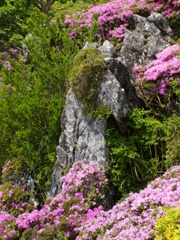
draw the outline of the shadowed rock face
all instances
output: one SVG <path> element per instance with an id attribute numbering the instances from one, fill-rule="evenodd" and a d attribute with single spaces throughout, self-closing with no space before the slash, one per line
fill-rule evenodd
<path id="1" fill-rule="evenodd" d="M 99 103 L 107 104 L 111 110 L 114 118 L 115 119 L 120 131 L 125 134 L 126 130 L 126 119 L 131 110 L 135 108 L 135 107 L 139 107 L 142 106 L 142 101 L 137 97 L 135 89 L 131 81 L 129 73 L 127 67 L 122 63 L 120 58 L 106 58 L 104 59 L 107 63 L 107 71 L 103 78 L 103 80 L 100 87 L 98 97 L 98 103 L 101 104 Z"/>
<path id="2" fill-rule="evenodd" d="M 83 49 L 95 47 L 99 50 L 99 54 L 106 54 L 107 57 L 103 59 L 107 64 L 107 70 L 104 75 L 100 86 L 98 90 L 97 105 L 104 104 L 108 105 L 112 112 L 112 115 L 122 133 L 126 133 L 126 120 L 129 113 L 136 107 L 140 107 L 143 105 L 142 100 L 138 98 L 132 81 L 133 77 L 132 67 L 137 64 L 145 64 L 155 58 L 155 55 L 161 51 L 169 45 L 169 38 L 173 36 L 173 33 L 166 20 L 160 14 L 154 13 L 147 18 L 134 15 L 135 26 L 136 26 L 134 31 L 126 30 L 125 37 L 122 46 L 120 58 L 118 57 L 111 43 L 107 41 L 101 46 L 95 43 L 93 44 L 86 43 Z M 90 121 L 82 111 L 83 105 L 80 101 L 76 99 L 73 92 L 69 91 L 65 107 L 62 115 L 61 124 L 62 133 L 57 148 L 57 160 L 55 169 L 52 175 L 52 185 L 49 193 L 51 196 L 55 196 L 61 188 L 61 169 L 63 169 L 69 164 L 71 164 L 78 160 L 81 160 L 85 162 L 93 162 L 104 168 L 110 164 L 109 159 L 108 149 L 105 143 L 105 134 L 107 122 L 97 118 Z"/>
<path id="3" fill-rule="evenodd" d="M 136 65 L 144 65 L 148 63 L 152 60 L 156 58 L 155 55 L 170 45 L 169 41 L 173 35 L 173 31 L 169 26 L 167 21 L 161 14 L 157 13 L 152 13 L 147 19 L 138 15 L 134 14 L 134 18 L 135 28 L 132 32 L 126 28 L 125 35 L 120 54 L 121 61 L 127 66 L 131 76 L 133 76 L 132 68 Z"/>

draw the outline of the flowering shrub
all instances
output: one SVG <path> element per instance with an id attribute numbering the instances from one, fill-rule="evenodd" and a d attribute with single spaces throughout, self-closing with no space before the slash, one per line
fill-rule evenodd
<path id="1" fill-rule="evenodd" d="M 9 213 L 15 216 L 17 216 L 22 213 L 27 212 L 28 212 L 34 208 L 32 207 L 34 207 L 32 203 L 28 202 L 30 200 L 30 196 L 29 192 L 25 191 L 24 186 L 21 186 L 13 185 L 9 182 L 6 183 L 0 186 L 0 209 Z"/>
<path id="2" fill-rule="evenodd" d="M 169 104 L 168 108 L 172 108 L 178 104 L 176 101 L 179 93 L 177 90 L 180 84 L 180 46 L 175 44 L 165 49 L 161 52 L 156 55 L 157 59 L 151 62 L 144 67 L 142 66 L 135 66 L 134 69 L 137 75 L 137 81 L 139 84 L 140 96 L 144 99 L 148 106 L 153 102 L 159 105 L 165 104 L 165 105 Z M 164 97 L 160 99 L 159 95 Z"/>
<path id="3" fill-rule="evenodd" d="M 129 194 L 129 197 L 119 204 L 115 205 L 112 210 L 106 211 L 102 211 L 94 217 L 90 219 L 79 227 L 80 235 L 75 239 L 79 240 L 86 239 L 102 239 L 106 240 L 119 239 L 125 240 L 142 239 L 142 240 L 149 239 L 149 240 L 154 238 L 154 227 L 156 223 L 156 219 L 164 215 L 164 206 L 174 207 L 178 206 L 179 202 L 180 194 L 180 167 L 176 166 L 170 170 L 165 173 L 162 177 L 159 177 L 147 185 L 145 189 L 140 191 L 140 193 Z"/>
<path id="4" fill-rule="evenodd" d="M 5 211 L 6 211 L 12 215 L 15 216 L 17 216 L 22 213 L 31 211 L 34 207 L 33 203 L 29 202 L 30 198 L 30 193 L 27 191 L 26 190 L 24 186 L 18 186 L 17 184 L 13 184 L 9 181 L 4 181 L 4 185 L 0 185 L 0 210 Z M 11 167 L 11 161 L 7 161 L 2 171 L 2 177 L 3 179 L 5 174 L 5 177 L 7 173 Z"/>
<path id="5" fill-rule="evenodd" d="M 72 28 L 72 30 L 70 34 L 71 38 L 77 37 L 77 34 L 82 36 L 82 33 L 87 31 L 87 29 L 91 29 L 92 25 L 95 20 L 97 21 L 98 27 L 97 31 L 95 34 L 95 38 L 102 40 L 109 39 L 112 37 L 116 37 L 119 39 L 123 38 L 125 26 L 127 26 L 132 22 L 131 19 L 133 12 L 129 9 L 128 11 L 128 4 L 127 6 L 121 2 L 121 4 L 120 5 L 120 1 L 116 1 L 112 2 L 109 2 L 105 4 L 98 5 L 89 9 L 87 12 L 78 12 L 72 16 L 66 14 L 66 18 L 64 22 L 66 24 L 70 27 Z"/>
<path id="6" fill-rule="evenodd" d="M 176 0 L 168 0 L 168 4 L 163 0 L 154 1 L 148 0 L 126 0 L 128 1 L 120 0 L 111 0 L 110 2 L 91 7 L 90 9 L 85 12 L 83 11 L 75 13 L 71 15 L 66 15 L 65 24 L 72 29 L 70 34 L 71 38 L 74 38 L 81 35 L 92 27 L 94 22 L 97 22 L 98 27 L 96 33 L 93 34 L 96 39 L 102 40 L 116 38 L 114 39 L 121 40 L 124 36 L 124 29 L 132 24 L 132 17 L 133 13 L 139 13 L 141 14 L 156 11 L 160 11 L 165 17 L 170 18 L 174 14 L 178 15 L 180 12 L 179 8 L 180 6 L 180 2 Z"/>
<path id="7" fill-rule="evenodd" d="M 67 237 L 72 237 L 77 235 L 78 231 L 78 227 L 82 225 L 83 222 L 85 222 L 98 214 L 102 210 L 102 206 L 103 200 L 102 196 L 107 180 L 103 171 L 102 171 L 95 165 L 93 163 L 89 164 L 85 164 L 81 162 L 76 162 L 72 167 L 68 173 L 68 174 L 63 177 L 63 185 L 62 192 L 52 199 L 48 199 L 46 203 L 41 210 L 34 209 L 31 213 L 25 212 L 11 219 L 9 214 L 7 212 L 6 215 L 10 217 L 8 218 L 4 220 L 4 212 L 1 212 L 0 217 L 1 229 L 2 236 L 7 236 L 7 230 L 9 233 L 9 227 L 5 228 L 5 222 L 9 221 L 12 225 L 13 223 L 14 236 L 19 235 L 27 229 L 33 229 L 27 231 L 23 234 L 27 235 L 29 234 L 37 236 L 37 239 L 45 235 L 53 237 L 58 237 L 58 234 L 62 235 L 64 231 Z"/>
<path id="8" fill-rule="evenodd" d="M 176 207 L 179 205 L 180 191 L 180 167 L 177 166 L 166 172 L 163 176 L 156 179 L 152 182 L 143 190 L 138 193 L 130 193 L 128 197 L 122 202 L 115 205 L 110 211 L 104 211 L 102 206 L 98 204 L 102 201 L 100 192 L 103 191 L 107 181 L 103 172 L 93 164 L 85 164 L 81 162 L 76 162 L 72 167 L 67 175 L 63 177 L 63 187 L 62 192 L 55 197 L 48 200 L 41 210 L 34 209 L 31 213 L 23 213 L 15 217 L 4 211 L 0 211 L 0 229 L 1 239 L 32 239 L 32 235 L 35 240 L 46 239 L 74 239 L 78 240 L 83 239 L 142 239 L 153 239 L 155 236 L 154 226 L 156 226 L 157 218 L 163 216 L 168 208 Z"/>

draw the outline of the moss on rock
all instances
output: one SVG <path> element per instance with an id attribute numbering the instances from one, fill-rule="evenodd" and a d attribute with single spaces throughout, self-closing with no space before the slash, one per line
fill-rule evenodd
<path id="1" fill-rule="evenodd" d="M 98 93 L 98 90 L 103 79 L 103 76 L 106 70 L 107 66 L 106 62 L 102 59 L 107 56 L 103 54 L 99 54 L 99 53 L 98 49 L 94 48 L 89 48 L 82 51 L 80 51 L 74 60 L 73 67 L 70 73 L 69 78 L 69 84 L 73 91 L 76 97 L 80 100 L 85 104 L 85 109 L 88 113 L 88 117 L 92 118 L 93 117 L 97 116 L 98 118 L 98 111 L 99 107 L 96 106 L 96 102 Z M 107 114 L 102 113 L 102 109 L 107 110 L 107 106 L 103 108 L 100 104 L 101 112 L 101 118 L 103 114 L 105 117 Z M 109 114 L 109 108 L 108 110 L 108 116 Z"/>
<path id="2" fill-rule="evenodd" d="M 70 73 L 69 81 L 73 91 L 78 99 L 79 99 L 85 103 L 91 102 L 96 100 L 98 87 L 99 87 L 103 77 L 104 72 L 106 69 L 106 64 L 104 60 L 103 62 L 103 57 L 104 59 L 105 55 L 99 54 L 98 49 L 94 48 L 90 48 L 79 52 L 77 56 L 75 57 L 72 70 Z"/>

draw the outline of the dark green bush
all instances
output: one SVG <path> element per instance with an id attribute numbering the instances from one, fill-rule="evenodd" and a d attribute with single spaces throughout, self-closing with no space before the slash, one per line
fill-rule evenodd
<path id="1" fill-rule="evenodd" d="M 167 123 L 165 127 L 166 135 L 166 148 L 167 146 L 166 153 L 166 161 L 165 159 L 166 168 L 170 168 L 172 166 L 176 165 L 180 165 L 180 117 L 177 115 L 173 114 L 171 118 L 167 119 Z"/>

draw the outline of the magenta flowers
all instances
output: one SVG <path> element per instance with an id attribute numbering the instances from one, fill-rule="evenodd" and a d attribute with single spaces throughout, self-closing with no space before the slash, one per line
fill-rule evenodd
<path id="1" fill-rule="evenodd" d="M 180 46 L 176 45 L 173 45 L 163 50 L 163 51 L 156 55 L 157 59 L 151 62 L 147 65 L 144 67 L 142 66 L 138 66 L 134 67 L 134 71 L 136 72 L 137 76 L 137 82 L 141 83 L 151 81 L 155 83 L 155 85 L 151 90 L 160 94 L 160 95 L 164 95 L 167 92 L 172 90 L 170 86 L 171 81 L 175 79 L 178 83 L 180 80 L 180 70 L 179 72 L 180 66 Z"/>
<path id="2" fill-rule="evenodd" d="M 166 207 L 174 207 L 178 206 L 180 197 L 180 167 L 177 166 L 166 172 L 163 176 L 156 179 L 152 182 L 143 190 L 138 193 L 130 193 L 128 197 L 122 202 L 115 205 L 110 211 L 104 211 L 102 206 L 97 206 L 96 200 L 100 200 L 100 194 L 107 181 L 103 171 L 93 164 L 85 164 L 81 162 L 76 162 L 72 167 L 67 175 L 63 177 L 64 183 L 62 191 L 55 197 L 48 200 L 41 210 L 34 209 L 31 213 L 27 213 L 19 214 L 19 216 L 15 217 L 4 211 L 0 211 L 0 234 L 6 239 L 18 239 L 19 234 L 23 233 L 27 229 L 35 227 L 36 231 L 35 236 L 40 236 L 46 227 L 50 226 L 51 230 L 49 234 L 54 231 L 55 227 L 61 228 L 62 225 L 67 238 L 80 240 L 85 239 L 123 239 L 136 239 L 141 240 L 147 239 L 149 240 L 154 238 L 154 228 L 157 218 L 164 215 Z"/>
<path id="3" fill-rule="evenodd" d="M 66 15 L 66 18 L 64 22 L 72 30 L 70 34 L 71 38 L 75 38 L 79 35 L 82 35 L 82 32 L 89 31 L 94 21 L 96 21 L 98 26 L 97 32 L 96 32 L 94 37 L 98 39 L 103 41 L 109 39 L 115 38 L 120 42 L 124 36 L 125 27 L 128 27 L 132 22 L 132 17 L 133 13 L 138 13 L 142 11 L 150 11 L 148 12 L 158 11 L 162 12 L 163 15 L 168 18 L 175 14 L 180 14 L 180 1 L 174 0 L 168 0 L 169 5 L 163 0 L 154 1 L 148 0 L 126 0 L 128 1 L 122 0 L 111 0 L 110 2 L 92 7 L 87 11 L 77 12 L 77 14 L 70 15 Z"/>
<path id="4" fill-rule="evenodd" d="M 179 205 L 180 191 L 180 166 L 174 167 L 169 171 L 166 172 L 163 176 L 158 178 L 152 182 L 143 190 L 138 193 L 131 194 L 121 203 L 114 206 L 111 210 L 106 212 L 102 210 L 101 212 L 83 224 L 77 229 L 80 231 L 79 236 L 75 239 L 79 240 L 86 239 L 99 239 L 108 240 L 117 239 L 128 240 L 126 239 L 132 240 L 136 239 L 141 240 L 149 239 L 154 239 L 154 226 L 156 223 L 156 219 L 164 214 L 164 210 L 163 207 L 167 206 L 171 207 L 175 207 Z"/>

